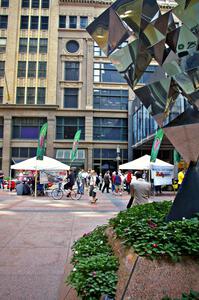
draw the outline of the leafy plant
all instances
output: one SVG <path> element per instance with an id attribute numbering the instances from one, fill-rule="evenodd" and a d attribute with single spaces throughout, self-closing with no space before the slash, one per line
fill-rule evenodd
<path id="1" fill-rule="evenodd" d="M 81 238 L 75 242 L 72 248 L 74 253 L 71 262 L 73 263 L 74 267 L 67 280 L 76 290 L 78 294 L 82 299 L 87 300 L 95 300 L 100 299 L 101 295 L 106 294 L 110 296 L 110 297 L 114 297 L 116 289 L 117 280 L 117 276 L 116 272 L 118 268 L 118 263 L 117 259 L 113 254 L 111 249 L 107 242 L 107 238 L 104 232 L 106 228 L 105 226 L 101 226 L 96 228 L 93 232 L 86 234 Z"/>
<path id="2" fill-rule="evenodd" d="M 161 203 L 153 203 L 136 206 L 126 211 L 120 212 L 115 218 L 111 219 L 109 223 L 113 227 L 117 237 L 121 239 L 126 246 L 130 247 L 132 246 L 135 252 L 141 256 L 145 256 L 151 259 L 165 257 L 169 257 L 174 261 L 178 261 L 182 255 L 190 255 L 195 257 L 199 257 L 199 217 L 197 216 L 191 219 L 185 219 L 181 221 L 175 221 L 167 223 L 165 221 L 165 217 L 168 213 L 171 206 L 171 202 L 166 201 Z"/>

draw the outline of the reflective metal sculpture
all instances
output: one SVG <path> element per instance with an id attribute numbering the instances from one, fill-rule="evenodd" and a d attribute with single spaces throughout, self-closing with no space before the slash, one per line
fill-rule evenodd
<path id="1" fill-rule="evenodd" d="M 126 80 L 140 100 L 157 122 L 159 126 L 163 128 L 165 134 L 185 160 L 189 165 L 184 181 L 176 197 L 171 210 L 168 216 L 168 220 L 179 219 L 183 217 L 191 218 L 199 209 L 199 165 L 198 161 L 199 157 L 199 49 L 198 45 L 199 39 L 199 0 L 176 0 L 176 6 L 172 9 L 166 12 L 161 12 L 160 8 L 156 0 L 117 0 L 88 27 L 87 30 L 100 47 L 108 56 L 119 72 Z M 157 67 L 154 73 L 150 77 L 146 85 L 141 87 L 137 85 L 139 81 L 146 69 L 152 61 L 157 63 Z M 179 111 L 178 104 L 184 98 L 184 111 Z"/>

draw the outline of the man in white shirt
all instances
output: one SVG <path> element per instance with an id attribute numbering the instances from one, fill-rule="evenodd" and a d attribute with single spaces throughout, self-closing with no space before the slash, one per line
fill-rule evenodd
<path id="1" fill-rule="evenodd" d="M 145 181 L 142 177 L 142 173 L 138 171 L 135 174 L 137 180 L 133 181 L 130 185 L 130 191 L 131 197 L 127 205 L 127 208 L 130 208 L 132 204 L 134 205 L 138 205 L 148 203 L 148 200 L 150 196 L 151 190 L 151 184 Z"/>

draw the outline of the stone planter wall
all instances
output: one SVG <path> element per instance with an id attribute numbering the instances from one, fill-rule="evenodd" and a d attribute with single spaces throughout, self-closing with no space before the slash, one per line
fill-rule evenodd
<path id="1" fill-rule="evenodd" d="M 164 260 L 151 260 L 141 257 L 134 253 L 132 249 L 128 249 L 124 247 L 120 240 L 117 240 L 112 228 L 108 228 L 106 232 L 109 242 L 112 247 L 115 254 L 119 259 L 120 267 L 119 265 L 118 276 L 119 278 L 117 286 L 116 300 L 160 300 L 165 296 L 181 298 L 181 294 L 184 292 L 189 293 L 190 289 L 197 291 L 199 291 L 199 262 L 188 257 L 184 257 L 180 263 L 174 263 Z"/>

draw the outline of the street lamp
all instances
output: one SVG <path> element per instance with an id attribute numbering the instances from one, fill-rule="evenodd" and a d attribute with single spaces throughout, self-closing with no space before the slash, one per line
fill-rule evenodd
<path id="1" fill-rule="evenodd" d="M 117 171 L 119 171 L 119 163 L 121 158 L 120 157 L 120 147 L 121 146 L 117 145 L 116 155 L 117 167 Z"/>

